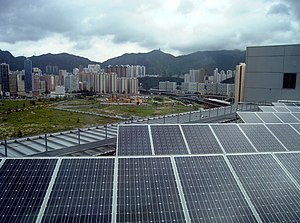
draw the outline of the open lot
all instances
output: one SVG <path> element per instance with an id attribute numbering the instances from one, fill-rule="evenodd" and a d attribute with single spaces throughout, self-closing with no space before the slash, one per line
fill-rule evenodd
<path id="1" fill-rule="evenodd" d="M 77 99 L 65 101 L 55 100 L 0 100 L 0 140 L 34 135 L 39 134 L 63 131 L 111 123 L 120 122 L 119 118 L 104 117 L 73 112 L 54 109 L 56 107 L 62 107 L 72 110 L 97 113 L 100 114 L 112 116 L 122 116 L 128 118 L 142 118 L 185 112 L 200 109 L 196 106 L 188 106 L 181 102 L 165 97 L 155 97 L 157 98 L 147 100 L 146 102 L 138 104 L 136 103 L 116 103 L 104 104 L 97 100 L 91 99 Z"/>

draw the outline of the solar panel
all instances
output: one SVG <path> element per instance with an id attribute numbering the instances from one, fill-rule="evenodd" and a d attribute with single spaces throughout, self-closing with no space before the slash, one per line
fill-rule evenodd
<path id="1" fill-rule="evenodd" d="M 171 221 L 181 222 L 185 221 L 185 218 L 172 166 L 170 158 L 166 157 L 157 157 L 153 158 L 120 158 L 119 161 L 118 187 L 117 204 L 117 222 L 173 222 Z"/>
<path id="2" fill-rule="evenodd" d="M 255 150 L 240 130 L 237 125 L 211 125 L 220 142 L 227 153 L 232 153 L 251 152 L 255 152 Z"/>
<path id="3" fill-rule="evenodd" d="M 275 113 L 265 113 L 267 112 L 259 113 L 260 112 L 256 113 L 265 123 L 283 123 L 273 114 Z"/>
<path id="4" fill-rule="evenodd" d="M 290 110 L 289 110 L 284 106 L 276 106 L 278 107 L 274 107 L 276 113 L 277 112 L 290 112 Z"/>
<path id="5" fill-rule="evenodd" d="M 275 109 L 271 106 L 259 106 L 259 109 L 263 111 L 264 112 L 276 112 L 276 110 L 273 110 Z"/>
<path id="6" fill-rule="evenodd" d="M 295 151 L 299 150 L 300 140 L 300 135 L 291 127 L 287 124 L 283 124 L 279 125 L 275 124 L 267 124 L 267 126 L 274 134 L 285 146 L 288 150 Z"/>
<path id="7" fill-rule="evenodd" d="M 90 159 L 63 159 L 55 182 L 43 217 L 42 222 L 110 222 L 112 217 L 111 215 L 112 211 L 113 180 L 114 170 L 114 158 L 92 158 Z"/>
<path id="8" fill-rule="evenodd" d="M 300 133 L 300 124 L 291 124 L 296 130 Z"/>
<path id="9" fill-rule="evenodd" d="M 300 183 L 300 171 L 299 173 L 300 165 L 300 153 L 287 153 L 283 154 L 283 153 L 281 154 L 276 154 L 276 156 L 284 166 L 297 182 L 299 185 Z"/>
<path id="10" fill-rule="evenodd" d="M 151 155 L 152 153 L 148 126 L 142 125 L 127 125 L 125 126 L 119 126 L 118 138 L 118 142 L 117 155 Z"/>
<path id="11" fill-rule="evenodd" d="M 300 112 L 296 113 L 292 113 L 292 115 L 294 115 L 299 121 L 300 119 Z"/>
<path id="12" fill-rule="evenodd" d="M 274 151 L 272 152 L 279 151 L 286 151 L 285 149 L 277 140 L 268 130 L 264 125 L 239 125 L 256 148 L 256 149 L 261 152 Z"/>
<path id="13" fill-rule="evenodd" d="M 181 126 L 188 144 L 190 150 L 192 154 L 200 154 L 219 153 L 223 153 L 222 149 L 221 148 L 213 134 L 208 125 L 183 125 Z"/>
<path id="14" fill-rule="evenodd" d="M 1 222 L 35 222 L 42 204 L 52 176 L 57 160 L 55 159 L 7 159 L 2 166 L 0 170 L 0 216 Z"/>
<path id="15" fill-rule="evenodd" d="M 169 154 L 173 155 L 178 154 L 188 154 L 188 153 L 182 134 L 180 129 L 178 125 L 154 125 L 152 126 L 151 127 L 151 132 L 154 146 L 155 154 L 158 155 L 164 155 Z"/>
<path id="16" fill-rule="evenodd" d="M 292 102 L 287 102 L 283 104 L 288 107 L 295 106 L 297 106 Z"/>
<path id="17" fill-rule="evenodd" d="M 190 216 L 192 222 L 256 222 L 255 218 L 252 213 L 235 180 L 222 156 L 200 156 L 198 157 L 194 156 L 192 157 L 175 157 L 177 168 L 182 184 L 183 190 L 186 200 Z"/>
<path id="18" fill-rule="evenodd" d="M 251 112 L 237 112 L 237 113 L 241 119 L 242 119 L 244 123 L 263 123 L 263 121 L 255 114 L 257 113 Z"/>
<path id="19" fill-rule="evenodd" d="M 293 106 L 288 106 L 290 107 L 286 107 L 292 112 L 300 112 L 300 108 L 296 106 L 292 107 Z"/>
<path id="20" fill-rule="evenodd" d="M 283 103 L 273 102 L 272 104 L 275 106 L 285 106 L 285 104 Z"/>
<path id="21" fill-rule="evenodd" d="M 257 154 L 255 155 L 243 155 L 227 156 L 234 169 L 258 213 L 263 222 L 295 222 L 299 221 L 300 199 L 300 192 L 290 179 L 276 162 L 270 154 Z"/>
<path id="22" fill-rule="evenodd" d="M 275 115 L 280 118 L 281 121 L 282 119 L 282 122 L 287 123 L 297 123 L 300 121 L 294 117 L 291 113 L 276 113 Z"/>

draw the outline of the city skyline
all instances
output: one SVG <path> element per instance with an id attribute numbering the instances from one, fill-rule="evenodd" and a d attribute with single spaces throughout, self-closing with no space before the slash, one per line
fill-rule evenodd
<path id="1" fill-rule="evenodd" d="M 22 1 L 16 0 L 1 3 L 0 15 L 1 21 L 0 48 L 11 52 L 15 55 L 23 55 L 27 57 L 49 53 L 60 53 L 65 52 L 86 57 L 94 61 L 103 62 L 108 59 L 127 53 L 149 52 L 153 49 L 161 48 L 164 52 L 176 55 L 182 55 L 198 51 L 228 49 L 236 49 L 245 50 L 246 46 L 261 45 L 288 44 L 298 43 L 300 38 L 300 5 L 299 1 L 291 0 L 272 1 L 268 0 L 256 0 L 241 4 L 238 0 L 228 1 L 217 0 L 213 1 L 196 1 L 192 0 L 186 1 L 139 1 L 133 0 L 124 2 L 119 0 L 109 1 L 89 1 L 88 5 L 85 1 L 66 1 L 62 2 L 57 0 L 46 3 L 36 0 L 26 4 Z"/>

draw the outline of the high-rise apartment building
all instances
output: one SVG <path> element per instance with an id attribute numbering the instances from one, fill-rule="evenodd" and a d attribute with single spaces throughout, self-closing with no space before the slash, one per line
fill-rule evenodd
<path id="1" fill-rule="evenodd" d="M 235 86 L 235 103 L 242 102 L 246 101 L 245 100 L 245 88 L 246 70 L 246 64 L 244 63 L 240 63 L 240 64 L 236 66 Z"/>
<path id="2" fill-rule="evenodd" d="M 5 63 L 1 63 L 3 64 L 0 64 L 0 90 L 2 93 L 4 95 L 8 93 L 8 95 L 10 91 L 9 80 L 9 65 Z"/>
<path id="3" fill-rule="evenodd" d="M 32 91 L 32 62 L 31 60 L 27 58 L 24 62 L 25 79 L 25 90 L 27 93 Z"/>

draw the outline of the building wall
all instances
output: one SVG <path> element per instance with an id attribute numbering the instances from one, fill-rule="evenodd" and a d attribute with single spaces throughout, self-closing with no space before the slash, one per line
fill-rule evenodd
<path id="1" fill-rule="evenodd" d="M 273 102 L 281 99 L 292 100 L 300 100 L 300 44 L 295 45 L 268 46 L 262 47 L 247 47 L 246 60 L 247 68 L 246 68 L 245 91 L 245 101 L 249 102 L 250 101 L 258 102 L 262 101 L 269 102 Z M 284 73 L 292 73 L 296 74 L 296 79 L 295 88 L 283 88 Z"/>

